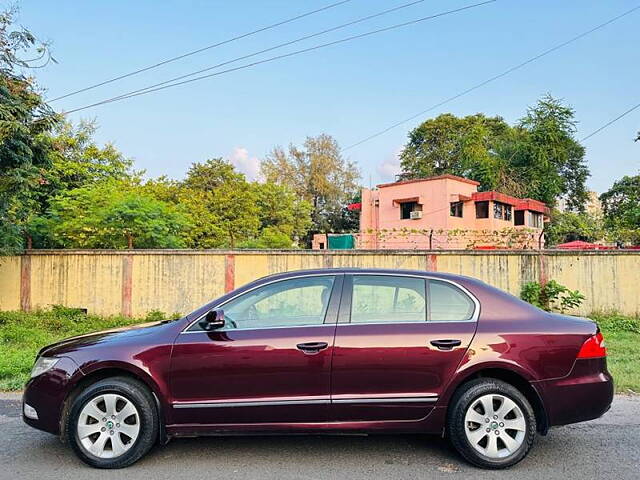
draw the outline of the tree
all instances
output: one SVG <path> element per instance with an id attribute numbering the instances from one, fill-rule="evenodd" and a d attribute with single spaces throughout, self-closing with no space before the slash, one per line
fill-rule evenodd
<path id="1" fill-rule="evenodd" d="M 0 13 L 0 168 L 2 172 L 0 179 L 0 253 L 10 253 L 18 251 L 24 247 L 26 226 L 37 210 L 36 193 L 42 184 L 42 172 L 49 164 L 50 143 L 47 134 L 59 119 L 41 97 L 33 80 L 21 72 L 35 66 L 32 61 L 45 62 L 50 58 L 46 44 L 38 43 L 34 35 L 24 28 L 13 27 L 15 9 Z M 36 55 L 34 61 L 23 59 L 32 57 Z"/>
<path id="2" fill-rule="evenodd" d="M 182 186 L 198 191 L 207 193 L 207 200 L 206 207 L 214 219 L 220 235 L 216 246 L 221 246 L 235 248 L 238 243 L 251 238 L 255 238 L 259 231 L 260 223 L 258 216 L 257 198 L 255 192 L 242 174 L 237 172 L 230 163 L 218 158 L 209 160 L 203 164 L 199 163 L 194 163 L 188 172 Z"/>
<path id="3" fill-rule="evenodd" d="M 110 181 L 71 190 L 63 193 L 53 199 L 47 217 L 42 217 L 37 221 L 39 228 L 50 235 L 50 240 L 55 246 L 65 248 L 181 248 L 185 244 L 180 234 L 190 226 L 187 216 L 174 206 L 142 193 L 127 183 Z"/>
<path id="4" fill-rule="evenodd" d="M 640 243 L 640 175 L 634 176 L 625 176 L 620 180 L 616 181 L 611 188 L 600 196 L 603 208 L 605 224 L 611 235 L 615 240 L 619 241 L 635 243 Z"/>
<path id="5" fill-rule="evenodd" d="M 213 191 L 217 188 L 225 184 L 230 183 L 241 184 L 246 181 L 245 177 L 242 173 L 236 172 L 233 165 L 221 158 L 214 158 L 205 161 L 204 163 L 193 163 L 191 166 L 183 183 L 185 187 L 197 190 L 206 191 Z"/>
<path id="6" fill-rule="evenodd" d="M 548 95 L 540 99 L 515 126 L 510 126 L 500 117 L 490 117 L 480 114 L 459 118 L 451 114 L 445 114 L 426 121 L 409 133 L 409 140 L 401 154 L 402 178 L 419 178 L 447 173 L 467 177 L 480 182 L 479 190 L 497 190 L 516 196 L 534 198 L 553 206 L 557 198 L 565 196 L 570 210 L 581 211 L 587 198 L 585 182 L 590 173 L 584 161 L 584 148 L 574 139 L 575 131 L 574 110 Z"/>
<path id="7" fill-rule="evenodd" d="M 568 210 L 583 211 L 588 197 L 586 186 L 586 180 L 590 174 L 584 159 L 585 149 L 574 138 L 576 130 L 575 112 L 571 107 L 565 106 L 558 100 L 546 94 L 534 107 L 529 109 L 526 116 L 520 120 L 517 127 L 528 133 L 523 138 L 523 142 L 515 152 L 511 164 L 514 169 L 526 171 L 523 177 L 526 181 L 526 195 L 552 206 L 560 196 L 566 197 Z"/>
<path id="8" fill-rule="evenodd" d="M 142 193 L 172 205 L 183 212 L 189 219 L 190 228 L 181 231 L 181 237 L 186 248 L 217 248 L 225 245 L 225 234 L 218 225 L 218 217 L 208 208 L 214 201 L 213 193 L 185 187 L 180 182 L 163 177 L 159 177 L 148 181 L 138 188 Z"/>
<path id="9" fill-rule="evenodd" d="M 545 236 L 548 245 L 555 245 L 578 240 L 582 241 L 593 242 L 601 240 L 605 237 L 605 233 L 602 218 L 583 212 L 564 212 L 554 211 L 550 222 L 545 225 Z"/>
<path id="10" fill-rule="evenodd" d="M 269 241 L 273 244 L 274 232 L 279 232 L 288 238 L 288 246 L 290 247 L 304 237 L 311 226 L 311 204 L 305 200 L 300 200 L 288 187 L 269 182 L 261 183 L 256 182 L 251 185 L 256 195 L 256 204 L 263 237 L 268 230 Z M 276 248 L 285 248 L 281 236 L 277 243 L 282 245 Z"/>
<path id="11" fill-rule="evenodd" d="M 310 203 L 312 207 L 311 219 L 312 223 L 312 232 L 330 232 L 339 229 L 344 206 L 357 194 L 359 173 L 355 165 L 342 157 L 337 141 L 328 135 L 322 134 L 316 137 L 308 137 L 301 148 L 291 145 L 287 151 L 276 146 L 262 163 L 261 171 L 266 181 L 289 187 L 301 199 Z"/>
<path id="12" fill-rule="evenodd" d="M 484 190 L 497 188 L 500 184 L 502 166 L 494 153 L 499 143 L 511 127 L 500 117 L 489 117 L 479 114 L 459 118 L 451 114 L 443 114 L 433 119 L 427 120 L 409 133 L 409 141 L 400 155 L 403 179 L 421 178 L 446 174 L 452 174 L 475 179 L 481 182 Z"/>

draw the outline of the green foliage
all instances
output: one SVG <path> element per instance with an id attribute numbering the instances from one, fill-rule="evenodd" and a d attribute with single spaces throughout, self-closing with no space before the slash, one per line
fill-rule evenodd
<path id="1" fill-rule="evenodd" d="M 578 240 L 590 242 L 594 242 L 603 239 L 606 234 L 602 218 L 598 216 L 585 212 L 565 212 L 553 211 L 551 217 L 551 221 L 545 224 L 545 234 L 547 245 L 556 245 L 562 243 Z"/>
<path id="2" fill-rule="evenodd" d="M 274 232 L 280 232 L 282 240 L 287 236 L 288 242 L 281 241 L 276 243 L 282 245 L 287 242 L 288 246 L 270 247 L 264 248 L 290 248 L 292 241 L 296 243 L 303 238 L 311 226 L 311 218 L 312 206 L 308 201 L 299 199 L 294 192 L 287 187 L 268 182 L 260 183 L 252 183 L 252 188 L 256 195 L 256 204 L 263 237 L 267 230 L 267 236 L 273 237 Z M 265 243 L 273 243 L 272 240 Z"/>
<path id="3" fill-rule="evenodd" d="M 584 148 L 574 139 L 575 129 L 574 110 L 548 95 L 540 99 L 515 126 L 510 126 L 500 117 L 488 117 L 478 114 L 460 118 L 450 114 L 444 114 L 423 123 L 409 133 L 409 140 L 401 154 L 401 164 L 404 178 L 416 178 L 449 173 L 480 181 L 480 190 L 498 190 L 512 195 L 533 198 L 552 206 L 558 197 L 566 196 L 569 209 L 581 211 L 587 196 L 585 183 L 589 173 L 584 160 Z"/>
<path id="4" fill-rule="evenodd" d="M 633 317 L 625 316 L 616 312 L 610 313 L 594 313 L 589 316 L 596 321 L 601 328 L 608 331 L 623 332 L 629 332 L 637 334 L 640 334 L 640 316 Z"/>
<path id="5" fill-rule="evenodd" d="M 625 176 L 620 180 L 615 182 L 611 188 L 600 196 L 603 208 L 605 225 L 609 231 L 612 240 L 635 244 L 640 244 L 640 175 L 634 176 Z"/>
<path id="6" fill-rule="evenodd" d="M 615 387 L 618 392 L 633 393 L 640 393 L 640 356 L 640 316 L 628 317 L 615 312 L 604 313 L 600 312 L 589 315 L 591 319 L 595 320 L 603 333 L 607 350 L 607 366 L 615 381 Z"/>
<path id="7" fill-rule="evenodd" d="M 301 199 L 312 205 L 311 217 L 312 225 L 310 233 L 339 231 L 343 221 L 343 209 L 357 193 L 359 173 L 355 165 L 343 158 L 337 141 L 329 135 L 323 134 L 316 137 L 308 137 L 302 148 L 291 145 L 287 151 L 279 147 L 274 148 L 269 156 L 262 162 L 261 170 L 266 181 L 287 187 Z M 306 236 L 306 242 L 310 244 L 310 236 Z"/>
<path id="8" fill-rule="evenodd" d="M 273 227 L 267 227 L 262 230 L 259 237 L 243 241 L 237 247 L 244 249 L 289 249 L 293 247 L 291 238 L 286 234 Z"/>
<path id="9" fill-rule="evenodd" d="M 50 164 L 49 156 L 50 144 L 47 134 L 59 119 L 42 99 L 32 78 L 24 76 L 21 72 L 33 66 L 32 62 L 22 59 L 36 54 L 36 60 L 46 59 L 48 52 L 47 46 L 38 42 L 33 34 L 21 27 L 14 26 L 14 9 L 0 13 L 0 169 L 3 173 L 0 177 L 0 254 L 14 253 L 22 249 L 24 245 L 26 226 L 37 210 L 37 193 L 42 183 L 42 170 Z"/>
<path id="10" fill-rule="evenodd" d="M 2 353 L 0 357 L 0 390 L 12 390 L 21 389 L 27 380 L 38 350 L 44 346 L 62 339 L 81 334 L 139 323 L 140 320 L 122 317 L 102 317 L 81 314 L 78 309 L 70 309 L 63 307 L 54 307 L 51 311 L 27 312 L 0 312 L 0 349 Z"/>
<path id="11" fill-rule="evenodd" d="M 543 285 L 537 282 L 529 282 L 523 285 L 520 296 L 523 300 L 547 311 L 559 311 L 563 313 L 569 310 L 579 307 L 586 298 L 577 290 L 571 290 L 555 281 L 551 280 Z"/>
<path id="12" fill-rule="evenodd" d="M 46 219 L 42 219 L 34 228 L 43 236 L 47 236 L 52 244 L 64 248 L 181 248 L 185 244 L 180 234 L 190 226 L 187 216 L 174 206 L 135 190 L 128 184 L 120 182 L 103 182 L 91 186 L 74 189 L 57 196 L 53 199 Z"/>

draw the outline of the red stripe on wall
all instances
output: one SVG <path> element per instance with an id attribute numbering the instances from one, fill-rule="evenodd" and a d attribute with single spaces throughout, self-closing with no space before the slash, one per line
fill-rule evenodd
<path id="1" fill-rule="evenodd" d="M 235 287 L 235 255 L 225 255 L 225 293 L 232 291 Z"/>
<path id="2" fill-rule="evenodd" d="M 31 255 L 21 255 L 21 266 L 20 289 L 20 306 L 22 311 L 31 311 Z"/>
<path id="3" fill-rule="evenodd" d="M 538 258 L 539 262 L 539 283 L 544 286 L 548 281 L 548 266 L 547 257 L 543 254 L 539 254 Z"/>
<path id="4" fill-rule="evenodd" d="M 426 256 L 426 270 L 429 271 L 437 271 L 437 255 L 433 254 L 430 254 Z"/>
<path id="5" fill-rule="evenodd" d="M 122 316 L 131 317 L 132 315 L 132 286 L 133 278 L 132 280 L 133 255 L 124 255 L 122 261 L 122 289 L 121 312 Z"/>

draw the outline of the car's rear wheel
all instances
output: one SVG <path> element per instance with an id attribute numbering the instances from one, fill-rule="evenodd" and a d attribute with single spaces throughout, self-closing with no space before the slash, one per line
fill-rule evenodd
<path id="1" fill-rule="evenodd" d="M 135 380 L 125 377 L 115 377 L 98 381 L 85 389 L 73 400 L 65 427 L 66 438 L 79 458 L 89 465 L 100 468 L 121 468 L 132 464 L 144 455 L 153 445 L 158 436 L 158 423 L 154 399 L 146 386 Z"/>
<path id="2" fill-rule="evenodd" d="M 536 426 L 535 414 L 528 400 L 518 389 L 503 381 L 489 378 L 481 378 L 466 383 L 454 395 L 448 415 L 447 433 L 452 443 L 461 455 L 470 462 L 480 467 L 499 469 L 514 465 L 526 456 L 535 438 Z"/>

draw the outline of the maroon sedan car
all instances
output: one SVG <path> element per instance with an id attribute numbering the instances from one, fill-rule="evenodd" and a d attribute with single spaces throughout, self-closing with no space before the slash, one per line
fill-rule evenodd
<path id="1" fill-rule="evenodd" d="M 283 273 L 263 278 L 229 293 L 181 319 L 75 337 L 41 349 L 23 397 L 23 419 L 31 426 L 63 437 L 83 461 L 95 467 L 116 468 L 133 464 L 155 444 L 180 436 L 279 433 L 424 433 L 446 435 L 464 458 L 478 466 L 500 469 L 514 464 L 526 456 L 537 432 L 544 435 L 550 427 L 597 418 L 610 408 L 614 387 L 607 369 L 603 337 L 595 323 L 587 319 L 548 313 L 475 279 L 454 275 L 404 270 L 332 269 Z"/>

